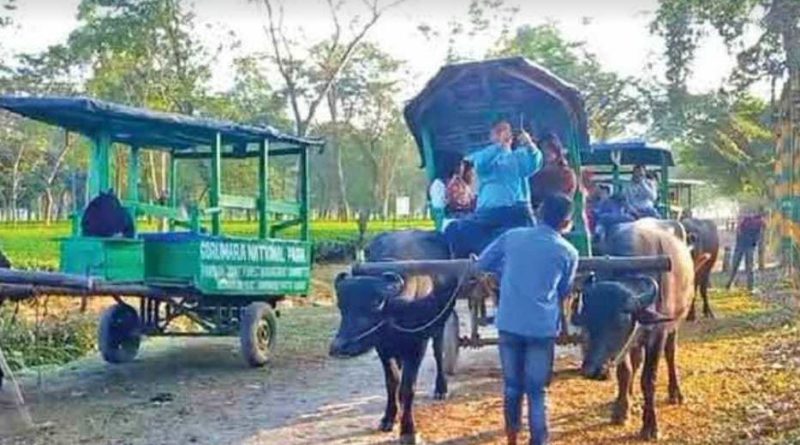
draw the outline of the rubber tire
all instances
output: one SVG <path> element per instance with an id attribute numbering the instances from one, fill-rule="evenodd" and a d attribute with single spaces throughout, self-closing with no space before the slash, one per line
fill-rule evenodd
<path id="1" fill-rule="evenodd" d="M 275 343 L 277 332 L 277 319 L 274 312 L 269 304 L 260 302 L 255 302 L 244 308 L 240 316 L 240 339 L 242 355 L 248 364 L 252 367 L 262 367 L 269 361 L 270 353 Z"/>
<path id="2" fill-rule="evenodd" d="M 459 339 L 460 335 L 459 318 L 456 312 L 454 310 L 446 321 L 444 326 L 443 341 L 443 366 L 445 374 L 451 376 L 455 375 L 458 360 L 459 350 Z"/>
<path id="3" fill-rule="evenodd" d="M 102 356 L 106 362 L 116 364 L 133 361 L 138 354 L 141 342 L 141 325 L 138 313 L 132 306 L 118 303 L 106 309 L 101 316 L 98 328 L 98 345 Z"/>

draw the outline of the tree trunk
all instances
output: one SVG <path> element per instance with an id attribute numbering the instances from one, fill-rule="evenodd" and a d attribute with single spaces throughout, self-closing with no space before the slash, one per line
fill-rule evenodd
<path id="1" fill-rule="evenodd" d="M 11 206 L 12 216 L 11 221 L 16 222 L 18 218 L 18 202 L 20 179 L 20 167 L 24 153 L 24 145 L 22 145 L 17 153 L 12 167 L 11 190 Z"/>
<path id="2" fill-rule="evenodd" d="M 333 84 L 327 96 L 327 100 L 333 128 L 333 141 L 329 141 L 329 149 L 332 150 L 336 165 L 336 177 L 338 196 L 338 207 L 343 213 L 344 222 L 348 220 L 351 212 L 347 192 L 346 180 L 344 174 L 341 146 L 339 143 L 340 135 L 338 117 L 338 104 L 337 87 Z"/>

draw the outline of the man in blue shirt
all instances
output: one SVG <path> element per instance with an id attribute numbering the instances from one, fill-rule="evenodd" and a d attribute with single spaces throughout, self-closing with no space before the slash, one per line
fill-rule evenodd
<path id="1" fill-rule="evenodd" d="M 453 248 L 456 257 L 466 257 L 470 254 L 479 253 L 497 233 L 513 227 L 528 226 L 533 223 L 527 196 L 527 190 L 523 185 L 542 165 L 542 156 L 528 134 L 522 130 L 518 140 L 521 146 L 512 152 L 513 136 L 511 126 L 507 121 L 499 121 L 493 125 L 491 135 L 492 144 L 467 156 L 464 160 L 473 164 L 479 183 L 476 211 L 470 217 L 462 219 L 448 226 L 445 232 Z"/>
<path id="2" fill-rule="evenodd" d="M 545 197 L 538 211 L 539 223 L 536 227 L 512 229 L 500 236 L 480 256 L 477 262 L 477 269 L 498 274 L 500 283 L 499 306 L 495 324 L 499 332 L 499 350 L 504 379 L 504 407 L 506 431 L 509 445 L 515 445 L 520 427 L 523 394 L 528 396 L 531 444 L 547 444 L 549 438 L 546 413 L 546 389 L 552 373 L 556 337 L 564 327 L 562 302 L 569 294 L 577 270 L 578 251 L 561 236 L 570 229 L 573 202 L 564 194 L 554 194 Z"/>

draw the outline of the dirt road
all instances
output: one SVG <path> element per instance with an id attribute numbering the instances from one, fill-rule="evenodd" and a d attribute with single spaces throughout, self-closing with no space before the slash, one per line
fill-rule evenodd
<path id="1" fill-rule="evenodd" d="M 322 444 L 372 444 L 394 439 L 394 434 L 379 434 L 374 432 L 385 401 L 382 372 L 374 353 L 352 360 L 342 361 L 326 358 L 325 351 L 337 317 L 333 308 L 304 308 L 285 311 L 281 321 L 281 346 L 271 365 L 261 370 L 247 369 L 238 355 L 238 345 L 234 339 L 158 339 L 146 342 L 141 356 L 133 363 L 120 366 L 109 366 L 96 357 L 79 361 L 63 369 L 25 375 L 21 378 L 31 412 L 35 420 L 48 426 L 37 433 L 15 438 L 0 439 L 1 444 L 176 444 L 282 444 L 289 445 Z M 491 348 L 478 351 L 465 351 L 462 355 L 462 369 L 494 363 L 496 352 Z M 419 400 L 430 402 L 435 368 L 429 356 L 421 372 Z M 460 391 L 457 378 L 452 387 L 454 393 Z"/>
<path id="2" fill-rule="evenodd" d="M 396 435 L 374 433 L 384 399 L 381 369 L 373 354 L 349 361 L 336 361 L 326 358 L 327 344 L 337 319 L 333 308 L 287 309 L 281 321 L 281 346 L 271 365 L 258 371 L 244 367 L 234 339 L 158 340 L 147 342 L 138 361 L 124 366 L 109 366 L 92 357 L 60 370 L 22 377 L 34 419 L 50 426 L 23 437 L 0 439 L 1 445 L 58 444 L 228 444 L 232 445 L 395 444 Z M 767 305 L 742 293 L 715 293 L 713 303 L 720 319 L 686 326 L 678 359 L 687 401 L 682 407 L 663 404 L 665 379 L 659 379 L 659 409 L 664 443 L 687 444 L 800 443 L 800 332 L 796 325 L 796 312 L 781 309 L 786 305 Z M 443 404 L 431 401 L 433 366 L 429 359 L 421 372 L 418 424 L 427 443 L 457 445 L 502 443 L 500 382 L 494 347 L 463 352 L 457 377 L 451 380 L 452 398 Z M 559 374 L 550 390 L 554 444 L 634 443 L 638 424 L 638 401 L 627 427 L 608 425 L 609 404 L 614 394 L 614 382 L 587 382 L 567 372 Z M 568 353 L 559 359 L 559 369 L 575 368 L 574 354 Z"/>

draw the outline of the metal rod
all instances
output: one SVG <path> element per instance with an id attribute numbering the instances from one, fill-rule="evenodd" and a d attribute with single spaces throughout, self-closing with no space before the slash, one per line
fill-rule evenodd
<path id="1" fill-rule="evenodd" d="M 462 259 L 456 260 L 418 260 L 356 263 L 352 265 L 351 272 L 355 275 L 378 275 L 385 272 L 392 272 L 404 275 L 427 274 L 458 274 L 463 273 L 473 266 L 473 261 Z M 658 256 L 620 257 L 583 257 L 579 259 L 578 272 L 654 272 L 671 270 L 671 262 L 669 256 L 662 255 Z"/>

